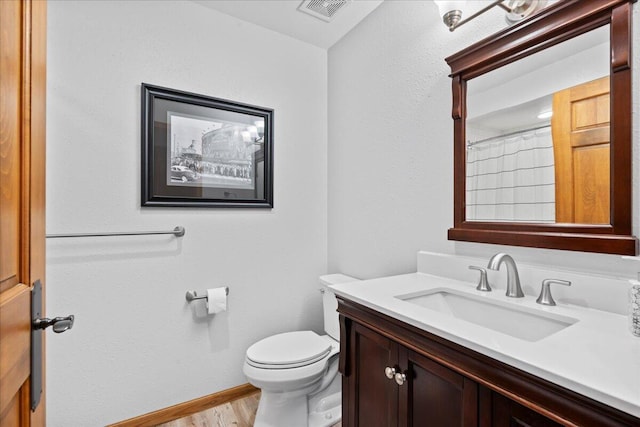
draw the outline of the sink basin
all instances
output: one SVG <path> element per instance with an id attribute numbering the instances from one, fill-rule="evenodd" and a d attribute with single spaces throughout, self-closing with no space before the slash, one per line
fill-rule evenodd
<path id="1" fill-rule="evenodd" d="M 577 319 L 540 311 L 506 302 L 496 301 L 445 288 L 438 288 L 427 291 L 397 296 L 395 297 L 409 303 L 487 328 L 527 341 L 535 342 L 570 326 L 578 321 Z"/>

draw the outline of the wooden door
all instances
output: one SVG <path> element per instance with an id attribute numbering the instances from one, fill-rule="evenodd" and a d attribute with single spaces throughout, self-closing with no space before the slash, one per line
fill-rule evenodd
<path id="1" fill-rule="evenodd" d="M 552 133 L 554 144 L 556 200 L 556 223 L 610 224 L 610 85 L 608 76 L 555 93 L 553 97 Z"/>
<path id="2" fill-rule="evenodd" d="M 351 336 L 349 353 L 353 355 L 349 376 L 346 379 L 346 387 L 343 387 L 343 399 L 348 402 L 345 408 L 349 408 L 348 413 L 343 415 L 343 425 L 351 427 L 397 427 L 398 407 L 398 387 L 394 380 L 389 378 L 385 374 L 385 368 L 398 368 L 397 359 L 397 344 L 385 337 L 361 325 L 354 323 L 350 331 Z"/>
<path id="3" fill-rule="evenodd" d="M 399 351 L 399 363 L 404 370 L 406 380 L 399 388 L 399 425 L 411 427 L 474 427 L 478 425 L 478 385 L 473 381 L 432 360 L 400 346 Z"/>
<path id="4" fill-rule="evenodd" d="M 33 413 L 30 408 L 31 290 L 33 283 L 39 279 L 44 285 L 45 273 L 45 125 L 46 3 L 42 1 L 0 0 L 0 427 L 25 426 L 45 426 L 43 400 Z"/>

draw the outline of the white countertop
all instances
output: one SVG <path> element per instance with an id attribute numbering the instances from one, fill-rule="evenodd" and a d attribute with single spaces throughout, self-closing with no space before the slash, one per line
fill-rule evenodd
<path id="1" fill-rule="evenodd" d="M 475 291 L 475 284 L 422 273 L 414 273 L 403 275 L 346 283 L 331 286 L 336 294 L 510 365 L 640 418 L 640 339 L 629 332 L 627 316 L 594 309 L 560 303 L 556 306 L 543 306 L 535 302 L 535 297 L 507 298 L 502 289 L 487 293 Z M 443 287 L 467 293 L 474 296 L 577 319 L 577 323 L 535 342 L 526 341 L 395 298 L 396 296 Z"/>

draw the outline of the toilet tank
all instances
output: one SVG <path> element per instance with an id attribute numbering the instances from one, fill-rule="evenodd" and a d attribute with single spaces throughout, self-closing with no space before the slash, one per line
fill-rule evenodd
<path id="1" fill-rule="evenodd" d="M 324 329 L 327 334 L 336 340 L 340 340 L 339 321 L 339 315 L 336 310 L 338 305 L 336 298 L 330 287 L 332 285 L 351 282 L 360 280 L 355 278 L 341 274 L 332 274 L 320 276 L 320 282 L 322 285 L 324 324 Z"/>

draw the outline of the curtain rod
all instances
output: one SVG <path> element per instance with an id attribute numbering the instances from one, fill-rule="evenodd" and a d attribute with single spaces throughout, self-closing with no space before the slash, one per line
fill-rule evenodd
<path id="1" fill-rule="evenodd" d="M 101 237 L 124 236 L 151 235 L 157 235 L 172 234 L 177 237 L 182 237 L 185 233 L 185 228 L 181 226 L 176 226 L 173 230 L 169 231 L 154 231 L 132 232 L 111 232 L 89 233 L 56 234 L 50 234 L 46 235 L 46 238 L 63 238 L 86 237 Z"/>
<path id="2" fill-rule="evenodd" d="M 467 148 L 475 145 L 481 143 L 497 139 L 513 136 L 524 133 L 552 127 L 549 123 L 549 125 L 545 125 L 527 129 L 516 131 L 509 133 L 492 137 L 487 138 L 472 142 L 470 141 L 467 142 Z"/>

